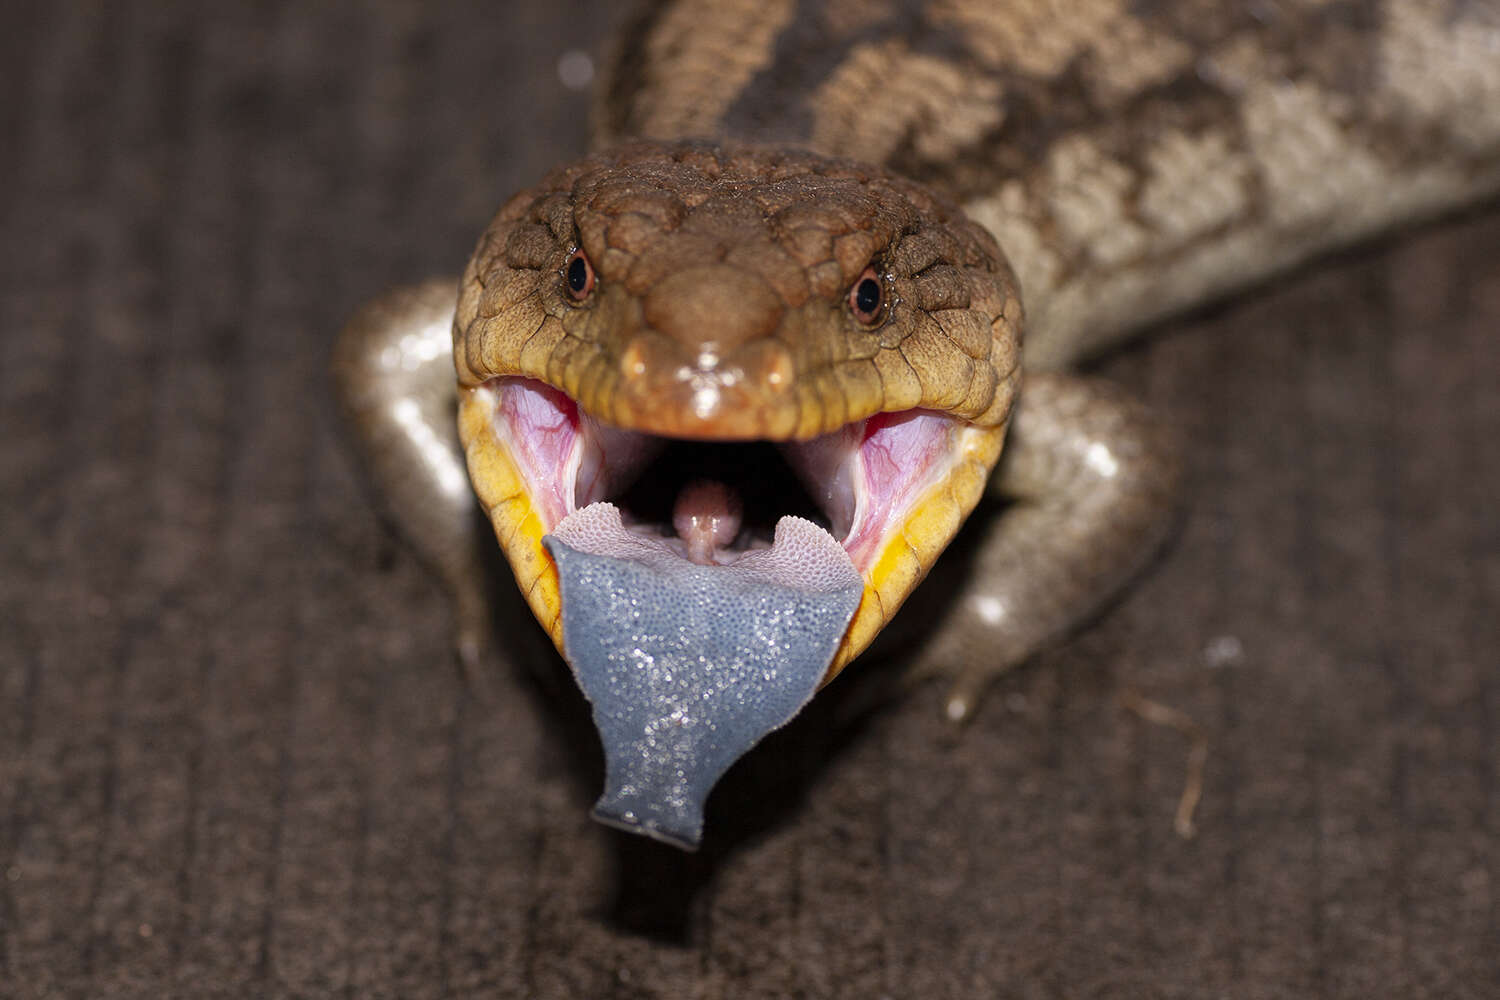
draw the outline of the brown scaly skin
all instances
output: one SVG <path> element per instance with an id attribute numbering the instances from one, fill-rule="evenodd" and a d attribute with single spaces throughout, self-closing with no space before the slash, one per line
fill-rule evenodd
<path id="1" fill-rule="evenodd" d="M 1026 295 L 1026 362 L 1031 371 L 1060 369 L 1162 316 L 1270 277 L 1321 251 L 1500 190 L 1500 9 L 1470 0 L 1336 0 L 1244 5 L 1175 0 L 1011 0 L 1007 3 L 723 0 L 709 8 L 680 1 L 647 4 L 623 32 L 599 114 L 599 139 L 728 136 L 872 163 L 927 187 L 888 181 L 910 205 L 954 203 L 998 238 Z M 812 322 L 798 282 L 775 263 L 789 245 L 765 232 L 716 258 L 700 304 L 646 306 L 651 292 L 666 287 L 668 266 L 620 259 L 687 216 L 672 200 L 627 193 L 637 181 L 594 176 L 590 196 L 619 189 L 640 200 L 641 212 L 594 211 L 561 195 L 608 160 L 590 160 L 552 175 L 550 194 L 520 194 L 501 214 L 539 212 L 526 235 L 483 244 L 463 283 L 457 362 L 466 383 L 510 365 L 582 395 L 615 417 L 667 431 L 798 436 L 916 397 L 984 419 L 1001 419 L 1009 387 L 983 403 L 986 384 L 1010 385 L 1009 361 L 993 340 L 986 374 L 975 330 L 938 340 L 918 309 L 889 332 L 901 345 Z M 962 677 L 949 709 L 966 715 L 983 678 L 1008 668 L 1099 606 L 1163 533 L 1176 473 L 1167 434 L 1131 402 L 1095 382 L 1029 374 L 993 490 L 1016 501 L 982 536 L 975 580 L 924 651 L 928 662 Z M 372 470 L 453 589 L 465 586 L 465 562 L 451 558 L 472 503 L 438 491 L 416 457 Z M 712 296 L 749 285 L 760 307 L 732 321 L 707 376 L 738 363 L 745 411 L 726 403 L 704 424 L 661 363 L 694 369 L 702 353 L 702 312 L 722 313 Z M 346 384 L 371 372 L 351 359 L 380 357 L 421 325 L 410 298 L 394 293 L 348 329 L 337 373 Z M 546 277 L 574 232 L 617 290 L 572 317 Z M 821 217 L 816 258 L 846 286 L 852 276 L 837 243 L 879 246 L 853 222 L 906 218 L 902 208 Z M 438 437 L 457 450 L 451 426 L 412 427 L 378 404 L 357 414 L 366 443 L 396 440 L 414 457 Z M 429 360 L 417 367 L 433 400 L 452 398 L 452 368 Z M 994 317 L 1015 320 L 1008 293 L 970 289 L 971 301 L 1003 301 Z M 795 346 L 767 334 L 773 315 L 809 336 Z M 750 196 L 721 213 L 756 227 L 758 203 Z M 367 398 L 396 397 L 407 383 L 377 374 Z M 537 269 L 494 280 L 501 255 Z M 962 291 L 944 277 L 931 302 L 961 302 Z M 679 227 L 682 258 L 704 249 Z M 882 174 L 840 161 L 836 172 Z M 642 297 L 624 295 L 637 268 Z"/>
<path id="2" fill-rule="evenodd" d="M 1020 303 L 1009 268 L 990 235 L 932 192 L 875 168 L 810 154 L 733 144 L 657 143 L 623 146 L 561 169 L 507 204 L 481 238 L 461 284 L 452 344 L 460 389 L 459 430 L 476 493 L 533 612 L 563 650 L 557 578 L 530 499 L 494 429 L 486 383 L 495 377 L 525 376 L 559 388 L 590 415 L 615 426 L 662 436 L 709 441 L 808 439 L 878 413 L 920 409 L 948 414 L 964 425 L 952 470 L 900 532 L 900 543 L 869 568 L 863 599 L 828 671 L 830 679 L 874 639 L 930 568 L 978 501 L 998 455 L 1018 386 Z M 879 275 L 888 303 L 874 322 L 862 323 L 850 312 L 849 290 L 870 267 Z M 575 300 L 564 286 L 565 265 L 580 248 L 593 263 L 597 281 L 587 298 Z"/>
<path id="3" fill-rule="evenodd" d="M 1206 3 L 1201 0 L 837 0 L 716 0 L 708 30 L 705 4 L 675 0 L 644 4 L 620 34 L 611 82 L 599 90 L 597 141 L 727 134 L 877 163 L 948 196 L 994 233 L 1020 280 L 1027 312 L 1026 367 L 1056 370 L 1099 351 L 1157 319 L 1286 271 L 1314 254 L 1500 190 L 1500 5 L 1490 0 L 1270 0 L 1253 3 Z"/>
<path id="4" fill-rule="evenodd" d="M 1008 267 L 990 234 L 924 188 L 875 168 L 807 154 L 740 146 L 638 144 L 621 147 L 562 168 L 507 203 L 483 235 L 461 282 L 453 353 L 461 387 L 475 386 L 494 376 L 525 375 L 558 387 L 593 416 L 619 426 L 665 436 L 702 439 L 807 439 L 880 412 L 920 408 L 945 412 L 978 426 L 997 427 L 1007 420 L 1019 381 L 1020 300 Z M 844 304 L 850 287 L 870 264 L 883 276 L 892 302 L 882 322 L 868 327 L 855 321 Z M 583 303 L 570 300 L 560 276 L 574 247 L 584 250 L 597 272 L 597 290 Z"/>

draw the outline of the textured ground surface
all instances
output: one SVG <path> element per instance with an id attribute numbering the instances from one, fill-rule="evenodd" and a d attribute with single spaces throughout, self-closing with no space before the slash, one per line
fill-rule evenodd
<path id="1" fill-rule="evenodd" d="M 583 143 L 585 101 L 558 83 L 557 58 L 605 29 L 562 3 L 475 16 L 449 4 L 273 2 L 221 5 L 139 2 L 5 5 L 0 49 L 0 997 L 442 997 L 1494 996 L 1500 988 L 1500 624 L 1500 252 L 1500 217 L 1493 210 L 1401 238 L 1166 331 L 1103 366 L 1180 421 L 1193 445 L 1191 513 L 1162 564 L 1096 627 L 1003 684 L 966 733 L 944 728 L 935 686 L 892 701 L 878 666 L 838 686 L 735 773 L 713 801 L 709 849 L 686 858 L 596 827 L 586 819 L 600 767 L 578 698 L 524 626 L 511 643 L 540 670 L 497 664 L 490 705 L 471 698 L 448 663 L 442 599 L 367 508 L 329 417 L 322 372 L 332 332 L 357 302 L 395 280 L 456 269 L 499 200 Z M 1186 753 L 1182 737 L 1119 708 L 1135 690 L 1192 714 L 1213 740 L 1198 838 L 1183 842 L 1170 827 Z"/>

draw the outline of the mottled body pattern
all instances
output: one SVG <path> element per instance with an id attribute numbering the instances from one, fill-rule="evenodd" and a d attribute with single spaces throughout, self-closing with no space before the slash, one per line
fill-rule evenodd
<path id="1" fill-rule="evenodd" d="M 600 137 L 726 135 L 799 145 L 883 165 L 952 197 L 995 234 L 1020 279 L 1027 309 L 1026 362 L 1028 369 L 1063 367 L 1170 313 L 1262 280 L 1318 253 L 1396 224 L 1466 203 L 1500 187 L 1500 7 L 1482 0 L 1280 0 L 1271 3 L 1226 4 L 1187 0 L 1046 0 L 918 2 L 772 0 L 714 5 L 715 30 L 697 31 L 703 16 L 692 4 L 658 4 L 625 30 L 618 55 L 620 86 L 606 88 L 598 119 Z"/>
<path id="2" fill-rule="evenodd" d="M 1500 190 L 1500 8 L 1471 0 L 1307 0 L 1245 5 L 1165 0 L 883 2 L 874 0 L 732 2 L 649 4 L 625 26 L 597 112 L 598 153 L 511 200 L 485 234 L 461 284 L 452 348 L 464 397 L 461 421 L 473 483 L 538 619 L 559 638 L 556 581 L 515 471 L 492 440 L 491 380 L 525 376 L 548 384 L 615 424 L 674 436 L 802 440 L 870 415 L 920 406 L 951 415 L 965 429 L 969 458 L 923 517 L 913 515 L 881 573 L 867 573 L 865 598 L 829 676 L 880 632 L 977 503 L 1008 426 L 1004 453 L 987 489 L 1011 502 L 977 533 L 971 582 L 922 649 L 926 665 L 958 677 L 948 711 L 966 716 L 985 679 L 1017 663 L 1098 607 L 1144 561 L 1169 524 L 1177 475 L 1171 432 L 1113 389 L 1059 371 L 1169 314 L 1271 278 L 1316 254 Z M 455 389 L 440 330 L 453 309 L 453 286 L 432 285 L 377 301 L 348 330 L 335 370 L 373 475 L 398 518 L 458 596 L 470 591 L 468 498 L 455 498 L 431 449 L 453 456 L 452 431 L 413 414 L 446 413 Z M 873 263 L 892 294 L 888 323 L 866 332 L 832 307 Z M 575 249 L 595 262 L 602 291 L 585 311 L 565 299 L 558 270 Z M 461 595 L 459 617 L 469 662 L 482 611 Z M 630 145 L 636 140 L 748 140 L 749 147 Z M 1017 342 L 1024 324 L 1025 387 L 1015 408 Z"/>

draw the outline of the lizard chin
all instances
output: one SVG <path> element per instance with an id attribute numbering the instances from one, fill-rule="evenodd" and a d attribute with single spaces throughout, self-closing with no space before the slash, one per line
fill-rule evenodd
<path id="1" fill-rule="evenodd" d="M 723 771 L 765 735 L 789 721 L 819 687 L 873 638 L 962 522 L 999 450 L 1004 428 L 980 428 L 930 410 L 881 413 L 806 441 L 750 442 L 684 441 L 624 430 L 593 419 L 565 394 L 537 380 L 509 375 L 464 390 L 459 417 L 471 478 L 533 611 L 550 632 L 592 705 L 606 755 L 606 788 L 594 812 L 603 821 L 691 849 L 701 836 L 703 802 Z M 939 536 L 933 553 L 920 551 L 930 536 Z"/>

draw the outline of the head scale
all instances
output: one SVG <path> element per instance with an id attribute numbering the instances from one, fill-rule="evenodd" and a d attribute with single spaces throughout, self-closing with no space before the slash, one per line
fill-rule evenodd
<path id="1" fill-rule="evenodd" d="M 985 427 L 1004 423 L 1016 390 L 1021 307 L 1013 276 L 989 233 L 923 187 L 867 166 L 806 154 L 730 146 L 646 144 L 622 147 L 562 168 L 506 204 L 485 232 L 464 276 L 455 331 L 455 357 L 461 383 L 472 386 L 494 376 L 525 375 L 557 387 L 602 421 L 674 437 L 733 439 L 809 438 L 882 411 L 930 408 Z M 864 322 L 849 308 L 851 291 L 868 267 L 879 277 L 884 303 L 877 323 Z M 586 256 L 598 281 L 582 302 L 569 292 L 566 269 L 576 250 Z"/>

